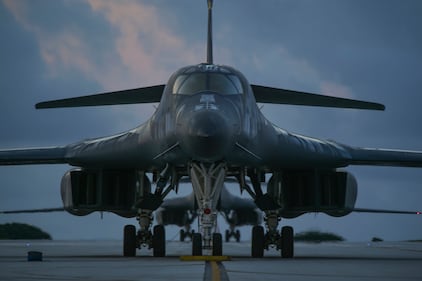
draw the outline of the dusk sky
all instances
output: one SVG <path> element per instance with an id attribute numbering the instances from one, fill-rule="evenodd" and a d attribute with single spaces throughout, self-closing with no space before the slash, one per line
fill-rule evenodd
<path id="1" fill-rule="evenodd" d="M 422 151 L 422 2 L 418 0 L 293 0 L 216 0 L 214 4 L 214 63 L 233 66 L 245 75 L 250 83 L 384 103 L 386 112 L 303 107 L 284 105 L 264 105 L 262 111 L 271 122 L 289 131 L 324 139 L 331 139 L 353 146 L 401 149 Z M 169 76 L 180 67 L 204 62 L 206 58 L 206 0 L 109 1 L 105 0 L 2 0 L 0 7 L 0 149 L 64 145 L 87 138 L 109 135 L 131 129 L 146 121 L 155 110 L 156 104 L 42 110 L 34 110 L 36 102 L 166 83 Z M 338 233 L 350 241 L 367 241 L 376 236 L 389 240 L 422 239 L 422 216 L 366 214 L 354 214 L 341 218 L 332 218 L 322 214 L 308 214 L 295 219 L 282 221 L 282 225 L 292 225 L 297 232 L 313 229 Z M 363 167 L 346 167 L 357 177 L 359 187 L 356 207 L 404 210 L 422 210 L 422 168 Z M 72 167 L 66 165 L 38 165 L 34 166 L 0 166 L 0 210 L 61 207 L 60 181 L 64 173 Z M 121 239 L 124 224 L 136 224 L 136 219 L 124 219 L 106 212 L 102 221 L 98 212 L 82 218 L 65 213 L 42 214 L 0 215 L 0 223 L 19 222 L 36 225 L 50 233 L 54 239 Z M 177 227 L 168 228 L 167 239 L 177 236 Z M 250 237 L 251 228 L 243 226 L 244 238 Z M 189 193 L 192 186 L 182 185 L 181 194 Z M 239 188 L 231 185 L 233 194 L 238 194 Z M 227 228 L 222 223 L 219 228 L 223 231 Z"/>

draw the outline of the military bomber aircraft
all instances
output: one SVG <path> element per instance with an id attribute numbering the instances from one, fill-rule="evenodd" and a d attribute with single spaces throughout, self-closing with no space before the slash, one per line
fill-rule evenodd
<path id="1" fill-rule="evenodd" d="M 350 165 L 377 165 L 422 167 L 422 152 L 360 148 L 290 133 L 276 126 L 265 118 L 256 103 L 286 104 L 374 110 L 385 110 L 382 104 L 280 89 L 257 85 L 251 85 L 241 72 L 229 66 L 214 64 L 212 40 L 212 0 L 208 0 L 207 62 L 181 68 L 172 75 L 166 84 L 134 89 L 37 103 L 36 108 L 53 108 L 143 103 L 160 103 L 156 111 L 147 122 L 130 131 L 109 137 L 86 140 L 60 147 L 53 147 L 0 150 L 0 165 L 55 164 L 66 163 L 75 167 L 63 175 L 61 183 L 61 192 L 64 210 L 74 215 L 81 216 L 97 211 L 108 211 L 124 217 L 136 217 L 139 224 L 139 230 L 133 225 L 124 226 L 123 256 L 135 256 L 137 248 L 148 247 L 153 249 L 153 256 L 165 256 L 165 230 L 163 224 L 153 225 L 153 212 L 158 209 L 171 190 L 177 191 L 181 177 L 190 177 L 196 202 L 200 230 L 192 235 L 192 255 L 202 255 L 204 249 L 211 249 L 213 255 L 222 255 L 222 234 L 215 232 L 218 200 L 226 178 L 236 178 L 241 190 L 247 192 L 264 215 L 265 225 L 254 225 L 252 231 L 251 256 L 262 257 L 266 248 L 274 247 L 281 251 L 281 257 L 290 258 L 294 256 L 293 227 L 285 226 L 279 230 L 278 225 L 281 218 L 293 218 L 306 213 L 322 212 L 335 217 L 342 217 L 354 211 L 362 212 L 417 213 L 385 210 L 357 209 L 355 205 L 357 194 L 357 183 L 355 177 L 348 172 L 340 169 Z M 268 178 L 266 193 L 261 185 Z"/>

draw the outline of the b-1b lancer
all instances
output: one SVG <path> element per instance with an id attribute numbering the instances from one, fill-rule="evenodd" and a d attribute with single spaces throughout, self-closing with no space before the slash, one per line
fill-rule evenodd
<path id="1" fill-rule="evenodd" d="M 257 85 L 251 85 L 241 72 L 229 66 L 214 64 L 212 42 L 212 0 L 208 0 L 207 62 L 181 68 L 172 75 L 166 84 L 128 90 L 37 103 L 36 108 L 53 108 L 143 103 L 159 103 L 156 111 L 147 122 L 130 131 L 104 138 L 89 139 L 61 147 L 0 150 L 0 165 L 55 164 L 66 163 L 75 167 L 63 175 L 61 183 L 61 193 L 64 210 L 74 215 L 82 216 L 97 211 L 108 211 L 124 217 L 136 217 L 139 224 L 139 230 L 133 225 L 124 226 L 123 256 L 136 256 L 136 250 L 145 247 L 153 248 L 153 256 L 165 256 L 165 230 L 163 225 L 153 225 L 153 212 L 158 209 L 167 195 L 173 190 L 177 191 L 181 177 L 190 177 L 196 202 L 199 227 L 192 240 L 192 255 L 202 255 L 204 249 L 210 249 L 213 255 L 222 255 L 222 234 L 216 232 L 216 221 L 218 200 L 226 178 L 235 178 L 241 190 L 247 192 L 264 215 L 265 227 L 256 224 L 252 229 L 251 256 L 262 257 L 266 248 L 273 247 L 281 251 L 281 257 L 290 258 L 294 256 L 293 228 L 289 226 L 279 227 L 280 218 L 294 218 L 306 213 L 322 212 L 335 217 L 342 217 L 354 211 L 362 212 L 417 213 L 411 212 L 354 208 L 358 192 L 356 178 L 348 172 L 340 169 L 350 165 L 376 165 L 422 167 L 422 152 L 360 148 L 290 133 L 274 125 L 263 116 L 256 103 L 285 104 L 375 110 L 385 110 L 382 104 L 280 89 Z M 266 191 L 261 187 L 264 181 L 267 186 Z"/>

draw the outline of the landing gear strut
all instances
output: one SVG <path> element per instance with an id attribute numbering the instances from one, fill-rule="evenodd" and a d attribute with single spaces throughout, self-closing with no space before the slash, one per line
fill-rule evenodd
<path id="1" fill-rule="evenodd" d="M 202 255 L 202 249 L 211 250 L 213 255 L 222 255 L 222 237 L 220 233 L 214 233 L 216 228 L 217 208 L 217 202 L 223 186 L 226 172 L 226 167 L 225 163 L 213 164 L 195 163 L 191 163 L 189 171 L 196 200 L 198 204 L 199 212 L 199 233 L 195 233 L 193 236 L 192 245 L 192 255 Z"/>

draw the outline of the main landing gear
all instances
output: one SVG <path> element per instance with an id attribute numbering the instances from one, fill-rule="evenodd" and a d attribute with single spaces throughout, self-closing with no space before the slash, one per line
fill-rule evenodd
<path id="1" fill-rule="evenodd" d="M 264 194 L 261 187 L 261 183 L 262 179 L 260 180 L 261 175 L 259 171 L 250 170 L 246 171 L 242 171 L 238 177 L 239 185 L 240 183 L 241 190 L 246 190 L 252 198 L 254 198 L 255 203 L 261 210 L 265 212 L 266 234 L 263 227 L 259 225 L 253 227 L 252 232 L 252 241 L 251 253 L 252 257 L 261 258 L 264 254 L 264 250 L 267 250 L 271 247 L 281 251 L 281 256 L 284 258 L 293 258 L 294 254 L 294 239 L 293 228 L 289 226 L 282 227 L 281 231 L 278 231 L 278 224 L 281 219 L 280 212 L 281 207 L 268 193 Z M 246 174 L 249 176 L 253 189 L 247 184 L 245 178 Z"/>
<path id="2" fill-rule="evenodd" d="M 238 230 L 235 231 L 235 227 L 230 226 L 230 230 L 226 230 L 225 233 L 225 241 L 228 242 L 229 242 L 231 237 L 233 237 L 234 238 L 236 242 L 240 242 L 240 231 Z"/>
<path id="3" fill-rule="evenodd" d="M 217 202 L 223 186 L 226 172 L 226 167 L 225 163 L 213 164 L 195 163 L 191 163 L 189 171 L 196 200 L 197 200 L 199 211 L 199 217 L 198 221 L 199 225 L 199 233 L 194 233 L 192 239 L 192 255 L 199 256 L 203 254 L 203 249 L 212 251 L 212 255 L 222 255 L 222 235 L 215 232 L 217 220 Z"/>
<path id="4" fill-rule="evenodd" d="M 284 258 L 293 258 L 294 254 L 294 235 L 293 228 L 289 226 L 282 227 L 280 233 L 277 229 L 278 223 L 280 220 L 280 218 L 277 211 L 266 211 L 266 218 L 265 218 L 267 229 L 267 231 L 264 235 L 264 227 L 260 226 L 254 226 L 252 230 L 252 244 L 251 253 L 252 257 L 259 258 L 263 257 L 264 253 L 264 249 L 267 250 L 271 247 L 281 251 L 281 256 Z"/>
<path id="5" fill-rule="evenodd" d="M 177 186 L 177 177 L 170 175 L 172 171 L 168 164 L 159 175 L 157 182 L 157 186 L 154 193 L 151 193 L 151 184 L 144 172 L 140 172 L 138 176 L 139 180 L 139 192 L 138 194 L 139 198 L 135 205 L 138 210 L 136 219 L 138 220 L 139 225 L 139 229 L 137 232 L 134 225 L 127 225 L 124 227 L 123 250 L 123 255 L 126 257 L 134 257 L 136 254 L 136 249 L 140 249 L 145 246 L 149 249 L 153 249 L 153 257 L 164 257 L 166 253 L 165 234 L 165 229 L 163 225 L 155 225 L 151 231 L 153 219 L 152 213 L 162 204 L 163 200 L 169 192 Z M 171 176 L 171 182 L 166 188 L 166 186 Z"/>
<path id="6" fill-rule="evenodd" d="M 190 228 L 190 224 L 188 228 L 187 226 L 186 229 L 181 229 L 180 232 L 180 241 L 183 242 L 184 242 L 186 238 L 189 238 L 191 241 L 193 238 L 193 236 L 195 232 L 193 231 L 195 230 L 189 230 Z"/>
<path id="7" fill-rule="evenodd" d="M 152 220 L 152 216 L 151 211 L 141 211 L 137 218 L 140 224 L 140 228 L 137 233 L 134 225 L 126 225 L 124 228 L 123 251 L 123 255 L 126 257 L 134 257 L 136 254 L 136 249 L 141 249 L 143 246 L 149 249 L 153 248 L 153 257 L 165 257 L 165 229 L 163 225 L 155 225 L 153 228 L 153 232 L 151 232 L 150 227 Z"/>

